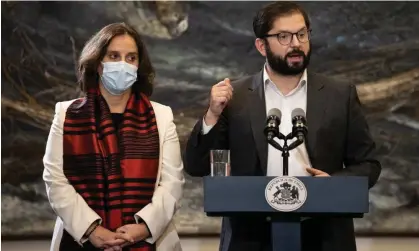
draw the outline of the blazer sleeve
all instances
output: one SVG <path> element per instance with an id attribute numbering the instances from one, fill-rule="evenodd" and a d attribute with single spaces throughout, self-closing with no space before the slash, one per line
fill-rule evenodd
<path id="1" fill-rule="evenodd" d="M 137 223 L 145 222 L 151 234 L 151 236 L 144 241 L 151 243 L 156 242 L 163 233 L 168 225 L 171 221 L 176 211 L 180 206 L 180 202 L 182 195 L 185 181 L 183 173 L 183 163 L 181 157 L 180 145 L 173 118 L 173 114 L 170 107 L 167 107 L 167 119 L 161 155 L 162 155 L 162 161 L 160 173 L 160 177 L 152 198 L 152 202 L 150 203 L 138 212 L 134 216 Z"/>
<path id="2" fill-rule="evenodd" d="M 371 135 L 367 121 L 363 113 L 361 103 L 358 96 L 357 91 L 355 86 L 351 84 L 350 89 L 348 112 L 349 115 L 348 120 L 346 140 L 347 144 L 345 149 L 344 162 L 345 168 L 334 174 L 335 175 L 340 175 L 363 176 L 368 177 L 369 183 L 369 188 L 373 187 L 376 183 L 381 172 L 381 165 L 377 158 L 376 151 L 376 145 Z"/>
<path id="3" fill-rule="evenodd" d="M 223 111 L 217 122 L 214 126 L 205 128 L 204 119 L 200 118 L 194 127 L 187 142 L 184 157 L 185 172 L 192 176 L 199 177 L 210 175 L 211 171 L 210 166 L 210 158 L 209 154 L 211 149 L 229 149 L 228 134 L 228 113 L 229 107 L 227 106 Z"/>
<path id="4" fill-rule="evenodd" d="M 58 102 L 55 107 L 55 114 L 47 141 L 45 154 L 43 158 L 44 167 L 43 174 L 43 179 L 46 185 L 47 196 L 50 204 L 54 212 L 63 222 L 65 230 L 81 245 L 88 239 L 83 236 L 91 224 L 96 221 L 102 222 L 100 216 L 90 208 L 83 198 L 77 193 L 66 177 L 63 172 L 63 128 L 65 113 L 62 103 Z"/>

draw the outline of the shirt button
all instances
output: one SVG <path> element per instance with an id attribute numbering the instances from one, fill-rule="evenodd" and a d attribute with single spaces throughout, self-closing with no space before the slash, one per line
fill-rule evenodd
<path id="1" fill-rule="evenodd" d="M 266 217 L 266 221 L 270 222 L 271 221 L 271 217 Z"/>

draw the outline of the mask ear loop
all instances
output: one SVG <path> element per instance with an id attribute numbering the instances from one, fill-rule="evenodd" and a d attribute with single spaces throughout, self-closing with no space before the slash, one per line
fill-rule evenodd
<path id="1" fill-rule="evenodd" d="M 100 63 L 101 68 L 101 72 L 97 71 L 98 79 L 98 87 L 99 89 L 99 85 L 102 84 L 103 84 L 103 79 L 102 81 L 103 77 L 104 66 L 105 68 L 104 63 L 102 60 Z"/>

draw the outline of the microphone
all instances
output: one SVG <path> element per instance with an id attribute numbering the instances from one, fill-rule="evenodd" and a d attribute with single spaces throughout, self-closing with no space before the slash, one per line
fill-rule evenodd
<path id="1" fill-rule="evenodd" d="M 282 114 L 280 110 L 276 108 L 271 108 L 273 109 L 269 110 L 264 131 L 266 138 L 267 136 L 268 141 L 270 141 L 272 140 L 279 135 L 279 126 L 281 122 L 281 120 Z"/>
<path id="2" fill-rule="evenodd" d="M 293 127 L 292 128 L 292 136 L 297 137 L 298 140 L 302 142 L 304 142 L 304 140 L 307 134 L 307 130 L 306 119 L 304 110 L 300 108 L 297 108 L 293 110 L 291 114 Z"/>

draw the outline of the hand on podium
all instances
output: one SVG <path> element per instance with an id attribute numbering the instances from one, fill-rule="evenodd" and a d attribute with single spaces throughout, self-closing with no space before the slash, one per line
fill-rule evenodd
<path id="1" fill-rule="evenodd" d="M 317 177 L 330 177 L 330 175 L 329 174 L 318 169 L 307 167 L 306 168 L 307 172 L 308 172 L 314 176 Z"/>

